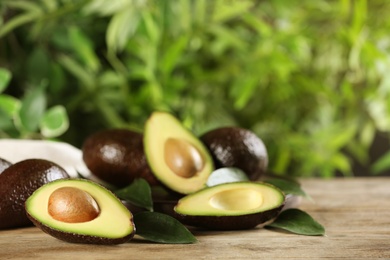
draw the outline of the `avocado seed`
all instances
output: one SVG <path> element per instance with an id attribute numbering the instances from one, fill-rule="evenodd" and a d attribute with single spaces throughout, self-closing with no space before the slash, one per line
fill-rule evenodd
<path id="1" fill-rule="evenodd" d="M 181 139 L 173 138 L 168 138 L 165 143 L 164 150 L 164 158 L 166 163 L 171 170 L 177 175 L 181 177 L 188 178 L 193 177 L 197 173 L 203 169 L 204 165 L 204 161 L 199 151 L 190 143 L 185 140 Z"/>
<path id="2" fill-rule="evenodd" d="M 50 195 L 48 203 L 48 213 L 55 219 L 59 221 L 70 223 L 77 223 L 86 222 L 90 221 L 94 219 L 99 215 L 100 211 L 98 204 L 95 200 L 90 194 L 85 191 L 78 188 L 72 187 L 62 187 L 57 189 Z"/>

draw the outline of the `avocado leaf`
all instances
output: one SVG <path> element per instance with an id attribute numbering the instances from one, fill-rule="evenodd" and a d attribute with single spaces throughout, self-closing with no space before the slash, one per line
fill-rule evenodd
<path id="1" fill-rule="evenodd" d="M 317 236 L 325 234 L 325 228 L 319 223 L 315 220 L 307 213 L 299 209 L 293 208 L 281 212 L 280 214 L 274 222 L 266 226 L 267 227 L 277 228 L 281 229 L 297 234 L 311 236 Z"/>
<path id="2" fill-rule="evenodd" d="M 168 215 L 161 213 L 144 211 L 146 212 L 141 212 L 134 215 L 134 221 L 136 228 L 136 234 L 140 236 L 149 241 L 160 243 L 173 244 L 186 244 L 198 242 L 197 241 L 196 237 L 180 222 L 174 218 Z"/>
<path id="3" fill-rule="evenodd" d="M 303 190 L 298 182 L 291 180 L 284 179 L 278 178 L 272 178 L 270 179 L 266 179 L 264 182 L 268 183 L 275 186 L 281 190 L 286 194 L 296 195 L 298 196 L 302 196 L 306 198 L 311 199 L 309 195 Z"/>
<path id="4" fill-rule="evenodd" d="M 153 211 L 153 204 L 150 186 L 146 180 L 141 178 L 137 178 L 129 185 L 123 188 L 116 191 L 115 192 L 116 195 L 120 198 L 128 201 L 139 207 L 144 208 L 150 211 Z"/>

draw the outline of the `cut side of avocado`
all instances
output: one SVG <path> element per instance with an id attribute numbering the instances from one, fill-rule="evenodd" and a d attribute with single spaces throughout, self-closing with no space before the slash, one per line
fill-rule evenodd
<path id="1" fill-rule="evenodd" d="M 275 219 L 283 207 L 285 201 L 285 197 L 282 191 L 271 185 L 260 182 L 236 182 L 222 184 L 210 187 L 184 197 L 180 199 L 174 208 L 177 218 L 185 224 L 200 227 L 219 230 L 236 230 L 253 228 L 261 224 L 268 223 Z"/>
<path id="2" fill-rule="evenodd" d="M 181 122 L 171 114 L 163 112 L 154 112 L 149 118 L 145 124 L 144 137 L 144 148 L 146 157 L 149 165 L 157 179 L 168 188 L 178 193 L 185 194 L 189 194 L 197 191 L 205 187 L 208 177 L 214 169 L 212 158 L 207 149 L 204 145 L 193 133 L 183 126 Z"/>
<path id="3" fill-rule="evenodd" d="M 133 217 L 131 213 L 112 192 L 100 185 L 91 181 L 83 179 L 68 179 L 66 180 L 60 180 L 49 183 L 36 190 L 26 201 L 25 206 L 28 217 L 34 224 L 45 232 L 61 240 L 74 243 L 101 244 L 118 244 L 126 242 L 134 236 L 135 228 L 133 221 Z M 90 220 L 73 221 L 68 217 L 69 222 L 66 219 L 67 214 L 73 214 L 76 218 L 84 214 L 88 207 L 83 205 L 75 210 L 67 210 L 66 207 L 73 207 L 70 202 L 65 208 L 62 206 L 66 200 L 72 201 L 72 197 L 74 197 L 73 202 L 78 203 L 81 199 L 75 195 L 78 193 L 84 194 L 92 200 L 98 211 L 98 213 L 92 216 Z M 53 195 L 62 190 L 70 190 L 66 196 L 61 194 L 63 200 L 58 202 L 57 208 L 53 206 Z M 52 213 L 53 209 L 59 208 L 56 213 Z"/>

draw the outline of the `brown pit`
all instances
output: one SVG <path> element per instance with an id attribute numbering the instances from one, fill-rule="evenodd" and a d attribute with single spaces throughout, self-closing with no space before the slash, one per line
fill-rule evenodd
<path id="1" fill-rule="evenodd" d="M 192 144 L 187 141 L 182 139 L 172 138 L 168 138 L 165 143 L 164 150 L 164 158 L 166 163 L 171 170 L 177 175 L 181 177 L 188 178 L 193 177 L 197 173 L 203 169 L 204 165 L 204 161 L 199 151 Z"/>
<path id="2" fill-rule="evenodd" d="M 97 203 L 93 197 L 85 191 L 78 188 L 72 187 L 62 187 L 57 189 L 50 195 L 48 203 L 48 213 L 55 219 L 59 221 L 70 223 L 79 223 L 86 222 L 90 221 L 94 219 L 99 215 L 100 211 L 99 207 Z"/>

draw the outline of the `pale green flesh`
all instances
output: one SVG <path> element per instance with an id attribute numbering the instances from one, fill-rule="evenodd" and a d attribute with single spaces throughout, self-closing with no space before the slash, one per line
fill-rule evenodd
<path id="1" fill-rule="evenodd" d="M 176 212 L 184 215 L 205 216 L 234 216 L 250 214 L 261 212 L 276 208 L 283 204 L 284 200 L 284 194 L 278 189 L 266 184 L 260 183 L 241 182 L 237 183 L 231 183 L 223 184 L 204 189 L 196 193 L 187 196 L 179 200 L 179 201 L 175 208 Z"/>
<path id="2" fill-rule="evenodd" d="M 145 152 L 149 164 L 157 178 L 168 187 L 180 193 L 185 194 L 192 193 L 204 187 L 205 187 L 208 177 L 214 168 L 210 154 L 205 147 L 190 131 L 183 127 L 177 119 L 168 113 L 160 112 L 154 112 L 146 124 L 144 134 Z M 183 139 L 189 142 L 205 157 L 204 160 L 205 164 L 202 170 L 194 176 L 190 178 L 183 178 L 172 172 L 172 171 L 164 161 L 164 146 L 165 142 L 168 138 Z"/>
<path id="3" fill-rule="evenodd" d="M 26 202 L 26 208 L 27 212 L 42 224 L 51 228 L 65 232 L 75 233 L 85 235 L 95 236 L 107 238 L 120 238 L 132 233 L 133 232 L 132 215 L 122 203 L 108 191 L 100 186 L 84 180 L 72 179 L 74 180 L 69 180 L 55 181 L 44 186 L 37 190 Z M 80 223 L 68 223 L 56 220 L 49 215 L 48 210 L 48 200 L 52 192 L 61 187 L 75 187 L 83 190 L 89 193 L 95 200 L 98 204 L 100 209 L 100 213 L 98 217 L 91 221 Z"/>

